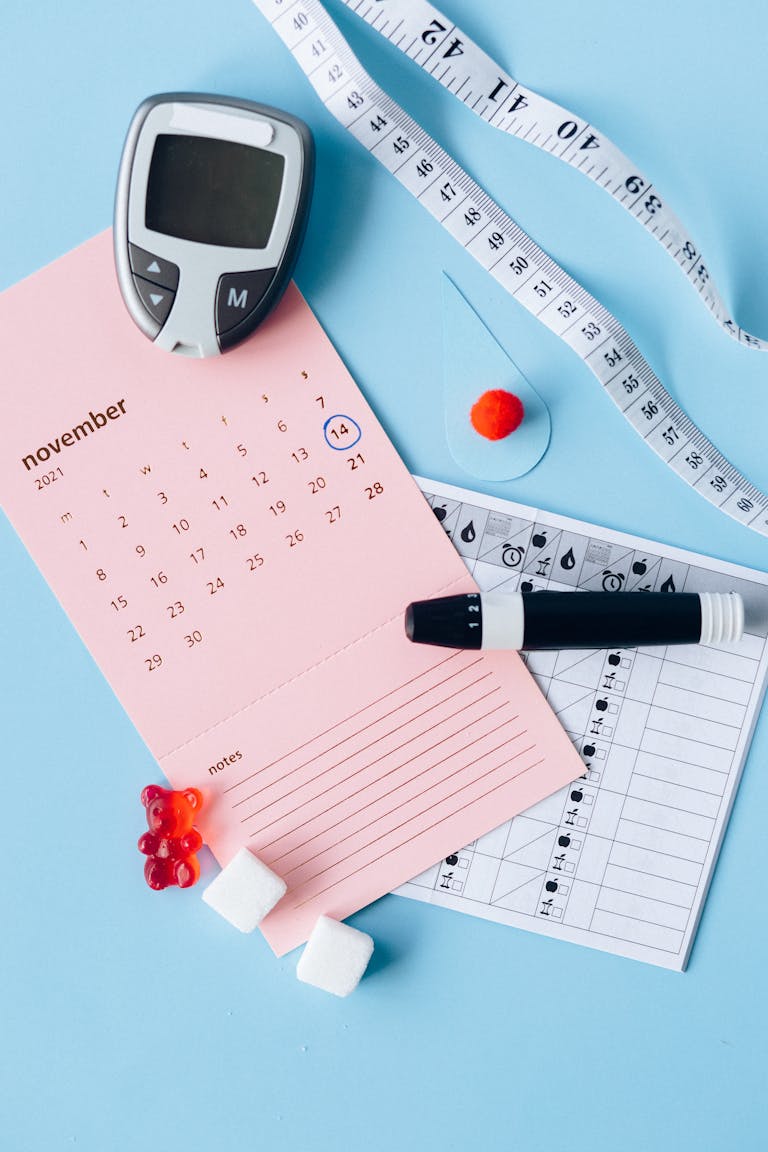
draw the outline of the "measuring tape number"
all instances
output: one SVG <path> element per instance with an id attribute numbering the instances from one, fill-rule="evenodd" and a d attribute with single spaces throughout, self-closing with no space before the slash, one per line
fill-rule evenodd
<path id="1" fill-rule="evenodd" d="M 689 486 L 728 515 L 762 535 L 768 537 L 768 498 L 731 465 L 673 400 L 617 319 L 551 259 L 405 111 L 396 104 L 366 73 L 319 0 L 253 0 L 294 57 L 330 113 L 438 220 L 445 229 L 521 304 L 564 341 L 580 356 L 636 432 Z M 447 20 L 445 34 L 428 25 L 417 35 L 428 48 L 432 33 L 443 36 L 444 54 L 456 54 L 453 43 L 468 44 Z M 397 9 L 398 19 L 406 4 L 396 0 L 342 0 L 366 15 Z M 712 310 L 722 309 L 722 324 L 730 331 L 723 307 L 711 286 Z M 401 41 L 405 51 L 414 50 L 415 38 L 406 30 Z M 403 27 L 387 24 L 389 35 L 396 44 Z M 755 337 L 738 337 L 749 347 L 764 347 Z M 414 0 L 420 13 L 437 11 Z"/>

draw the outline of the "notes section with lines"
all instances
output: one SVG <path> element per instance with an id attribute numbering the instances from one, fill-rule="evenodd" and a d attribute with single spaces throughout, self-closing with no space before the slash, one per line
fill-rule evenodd
<path id="1" fill-rule="evenodd" d="M 415 648 L 406 641 L 400 617 L 164 759 L 163 768 L 172 779 L 181 773 L 180 765 L 210 761 L 224 744 L 239 754 L 218 781 L 211 820 L 218 853 L 225 857 L 232 847 L 243 842 L 288 882 L 288 894 L 261 927 L 275 951 L 283 952 L 305 937 L 319 912 L 341 918 L 360 906 L 360 888 L 382 894 L 414 873 L 412 861 L 419 856 L 428 864 L 431 844 L 446 843 L 468 826 L 492 828 L 498 811 L 521 811 L 530 795 L 540 798 L 578 774 L 580 763 L 572 755 L 562 759 L 558 752 L 569 749 L 564 733 L 548 724 L 549 708 L 531 677 L 511 674 L 510 654 L 445 653 Z"/>

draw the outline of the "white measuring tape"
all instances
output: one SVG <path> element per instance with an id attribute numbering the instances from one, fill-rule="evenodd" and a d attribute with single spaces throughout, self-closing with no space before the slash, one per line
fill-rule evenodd
<path id="1" fill-rule="evenodd" d="M 672 399 L 621 325 L 607 310 L 539 248 L 433 139 L 367 75 L 319 0 L 254 0 L 294 57 L 329 111 L 442 225 L 521 304 L 575 350 L 643 440 L 699 494 L 741 523 L 768 537 L 768 496 L 753 486 L 718 451 Z M 650 227 L 691 275 L 684 249 L 690 242 L 650 184 L 633 170 L 629 161 L 589 125 L 520 87 L 430 5 L 418 0 L 343 0 L 462 97 L 465 85 L 472 90 L 474 108 L 488 120 L 494 117 L 487 104 L 512 91 L 503 104 L 499 124 L 516 133 L 514 116 L 534 106 L 540 116 L 538 145 L 553 150 L 583 170 L 589 166 L 571 153 L 596 151 L 587 141 L 593 136 L 617 169 L 605 183 L 606 172 L 591 173 L 641 220 L 663 214 L 663 228 Z M 699 290 L 722 326 L 748 347 L 764 349 L 765 345 L 730 322 L 704 267 Z M 453 85 L 446 69 L 463 52 L 472 67 L 456 71 Z M 651 206 L 633 199 L 628 179 Z M 493 70 L 493 84 L 484 99 L 480 93 L 483 79 L 486 89 Z M 617 184 L 625 170 L 624 193 Z M 518 95 L 529 103 L 515 105 Z"/>
<path id="2" fill-rule="evenodd" d="M 715 318 L 730 336 L 750 349 L 768 351 L 768 343 L 744 331 L 730 317 L 712 280 L 703 256 L 656 186 L 609 140 L 591 124 L 531 90 L 523 87 L 445 16 L 425 0 L 340 0 L 493 127 L 524 140 L 568 163 L 612 195 L 672 255 Z"/>

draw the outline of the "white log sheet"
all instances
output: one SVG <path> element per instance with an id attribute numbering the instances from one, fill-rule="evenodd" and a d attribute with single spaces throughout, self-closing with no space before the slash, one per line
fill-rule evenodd
<path id="1" fill-rule="evenodd" d="M 416 479 L 481 590 L 737 591 L 745 598 L 746 632 L 739 644 L 717 649 L 701 645 L 625 650 L 530 652 L 525 662 L 584 760 L 584 777 L 446 858 L 396 890 L 399 894 L 502 923 L 681 971 L 686 966 L 766 686 L 768 666 L 768 574 L 430 480 Z"/>

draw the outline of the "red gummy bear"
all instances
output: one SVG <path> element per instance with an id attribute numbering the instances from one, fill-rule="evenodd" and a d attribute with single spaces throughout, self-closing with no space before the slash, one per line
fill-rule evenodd
<path id="1" fill-rule="evenodd" d="M 200 867 L 196 854 L 203 842 L 201 835 L 193 826 L 195 815 L 202 805 L 202 793 L 193 787 L 179 792 L 156 785 L 149 785 L 141 792 L 141 802 L 145 807 L 149 831 L 139 837 L 138 850 L 148 857 L 144 870 L 146 882 L 153 890 L 161 890 L 173 884 L 185 889 L 195 884 L 199 877 Z"/>

